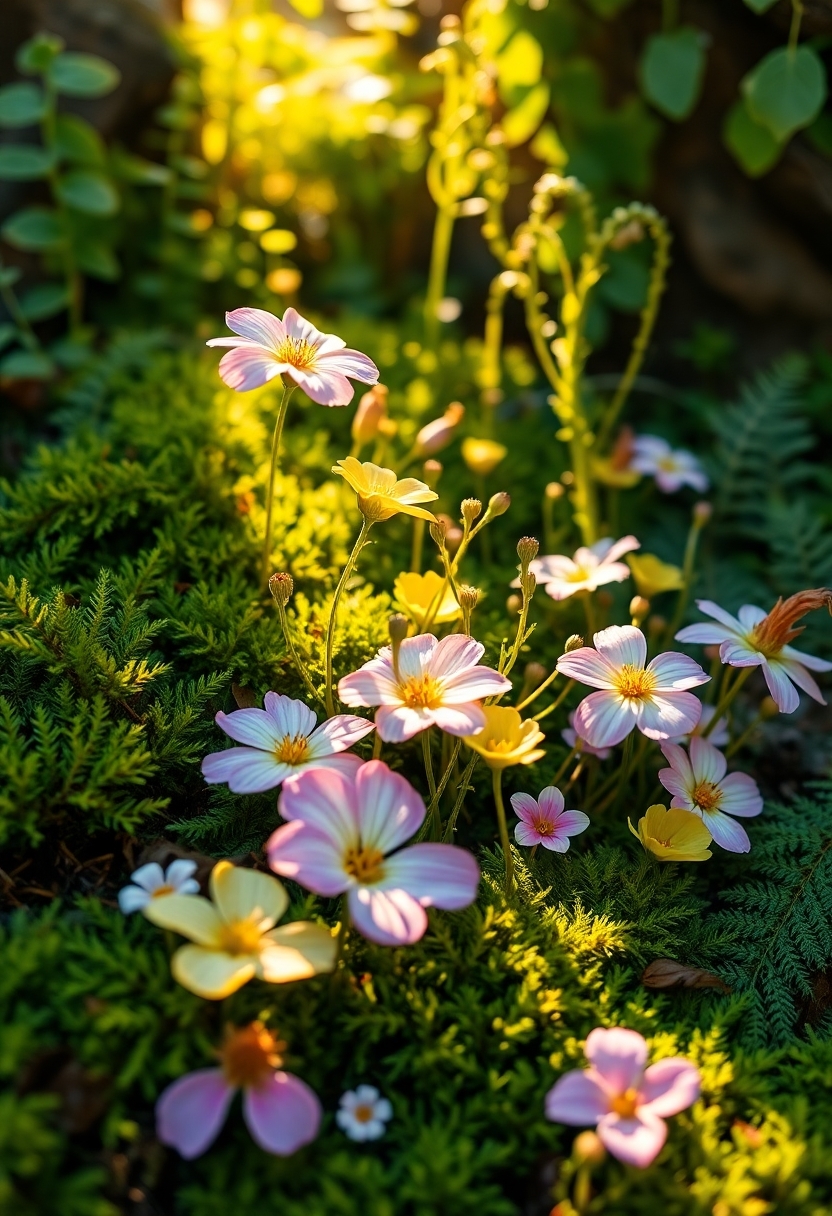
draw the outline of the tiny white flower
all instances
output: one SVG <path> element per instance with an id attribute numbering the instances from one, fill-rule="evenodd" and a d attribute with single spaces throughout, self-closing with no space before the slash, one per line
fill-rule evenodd
<path id="1" fill-rule="evenodd" d="M 192 877 L 198 867 L 193 860 L 179 859 L 171 863 L 165 872 L 157 862 L 146 863 L 131 874 L 131 884 L 121 889 L 118 895 L 118 901 L 121 911 L 126 915 L 147 907 L 152 899 L 171 894 L 190 895 L 199 893 L 200 889 L 199 883 Z"/>
<path id="2" fill-rule="evenodd" d="M 697 458 L 690 452 L 683 450 L 673 450 L 665 439 L 652 435 L 640 435 L 634 441 L 630 468 L 640 473 L 653 476 L 658 487 L 663 493 L 674 493 L 686 484 L 701 493 L 706 491 L 709 483 Z"/>
<path id="3" fill-rule="evenodd" d="M 344 1092 L 340 1100 L 340 1108 L 336 1115 L 336 1120 L 339 1126 L 352 1141 L 363 1141 L 378 1139 L 384 1134 L 386 1123 L 392 1118 L 393 1112 L 390 1102 L 381 1096 L 378 1089 L 369 1085 L 360 1085 L 353 1091 Z"/>

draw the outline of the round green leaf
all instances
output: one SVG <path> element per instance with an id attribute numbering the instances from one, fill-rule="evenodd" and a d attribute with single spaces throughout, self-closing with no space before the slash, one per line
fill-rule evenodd
<path id="1" fill-rule="evenodd" d="M 530 138 L 539 127 L 548 109 L 550 93 L 549 86 L 542 82 L 529 92 L 522 102 L 504 116 L 501 124 L 506 144 L 510 147 L 518 146 Z"/>
<path id="2" fill-rule="evenodd" d="M 61 312 L 69 305 L 69 294 L 65 283 L 41 283 L 31 288 L 22 298 L 20 304 L 23 315 L 30 321 L 35 322 L 47 319 Z"/>
<path id="3" fill-rule="evenodd" d="M 105 163 L 105 149 L 102 139 L 92 125 L 80 117 L 69 114 L 61 114 L 56 118 L 55 149 L 59 159 L 89 166 L 102 167 Z"/>
<path id="4" fill-rule="evenodd" d="M 77 264 L 83 272 L 95 278 L 109 282 L 117 281 L 120 273 L 120 266 L 110 247 L 101 242 L 83 241 L 77 247 L 75 251 Z"/>
<path id="5" fill-rule="evenodd" d="M 118 194 L 110 180 L 102 174 L 84 169 L 77 169 L 70 172 L 60 180 L 56 192 L 64 204 L 74 210 L 90 215 L 101 217 L 113 216 L 118 210 L 120 203 Z"/>
<path id="6" fill-rule="evenodd" d="M 35 84 L 23 82 L 6 86 L 0 89 L 0 127 L 11 128 L 27 126 L 40 121 L 45 111 L 45 96 L 41 88 Z"/>
<path id="7" fill-rule="evenodd" d="M 18 48 L 15 57 L 15 64 L 19 71 L 26 74 L 40 74 L 46 71 L 53 60 L 63 49 L 65 43 L 61 37 L 45 32 L 37 34 Z"/>
<path id="8" fill-rule="evenodd" d="M 794 49 L 781 48 L 768 54 L 742 82 L 742 89 L 751 115 L 757 122 L 766 126 L 778 141 L 785 142 L 797 130 L 810 124 L 820 112 L 826 98 L 827 90 L 824 66 L 816 52 L 808 46 L 801 46 Z"/>
<path id="9" fill-rule="evenodd" d="M 43 352 L 17 350 L 8 355 L 0 361 L 0 376 L 18 379 L 50 379 L 55 370 L 52 360 Z"/>
<path id="10" fill-rule="evenodd" d="M 743 100 L 734 105 L 727 115 L 723 132 L 724 142 L 746 173 L 752 177 L 760 176 L 774 166 L 782 151 L 782 146 L 774 137 L 769 129 L 756 121 Z"/>
<path id="11" fill-rule="evenodd" d="M 0 145 L 0 179 L 24 181 L 36 180 L 47 176 L 53 162 L 51 154 L 44 149 L 35 146 L 21 145 Z"/>
<path id="12" fill-rule="evenodd" d="M 670 32 L 653 36 L 647 42 L 640 66 L 641 83 L 644 96 L 666 117 L 679 121 L 687 117 L 694 108 L 700 93 L 706 60 L 704 41 L 701 32 L 688 26 Z"/>
<path id="13" fill-rule="evenodd" d="M 71 96 L 89 98 L 101 97 L 113 91 L 120 84 L 121 75 L 117 68 L 107 61 L 97 56 L 78 52 L 67 52 L 56 57 L 48 68 L 48 75 L 51 83 L 58 92 Z"/>
<path id="14" fill-rule="evenodd" d="M 55 249 L 63 243 L 64 235 L 58 214 L 54 209 L 40 206 L 31 206 L 15 213 L 3 224 L 0 234 L 12 246 L 23 251 L 32 252 Z"/>

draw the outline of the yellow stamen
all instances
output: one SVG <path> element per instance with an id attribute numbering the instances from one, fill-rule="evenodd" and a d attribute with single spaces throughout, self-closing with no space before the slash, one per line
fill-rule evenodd
<path id="1" fill-rule="evenodd" d="M 289 364 L 298 369 L 309 369 L 315 362 L 316 348 L 305 340 L 287 337 L 277 348 L 275 353 L 278 360 Z"/>
<path id="2" fill-rule="evenodd" d="M 639 1096 L 637 1091 L 631 1088 L 620 1095 L 615 1096 L 611 1101 L 611 1110 L 623 1118 L 631 1118 L 635 1115 L 639 1102 Z"/>
<path id="3" fill-rule="evenodd" d="M 294 736 L 286 735 L 275 747 L 276 758 L 281 762 L 292 765 L 299 765 L 306 762 L 309 758 L 308 738 L 304 735 L 299 734 Z"/>
<path id="4" fill-rule="evenodd" d="M 262 934 L 258 923 L 250 919 L 239 919 L 231 922 L 221 927 L 219 934 L 220 949 L 224 952 L 233 956 L 249 955 L 257 953 L 260 945 Z"/>
<path id="5" fill-rule="evenodd" d="M 691 796 L 694 804 L 702 811 L 709 811 L 718 806 L 721 800 L 721 794 L 718 786 L 710 782 L 701 782 L 694 789 Z"/>
<path id="6" fill-rule="evenodd" d="M 624 664 L 616 674 L 616 687 L 623 697 L 630 699 L 649 699 L 656 685 L 656 677 L 645 669 L 637 668 L 630 664 Z"/>
<path id="7" fill-rule="evenodd" d="M 152 892 L 152 898 L 156 898 L 175 893 L 175 887 L 169 884 L 162 884 Z"/>
<path id="8" fill-rule="evenodd" d="M 372 1107 L 366 1104 L 360 1104 L 355 1107 L 352 1113 L 355 1120 L 360 1123 L 367 1123 L 373 1120 L 374 1115 L 374 1111 Z"/>
<path id="9" fill-rule="evenodd" d="M 550 821 L 544 819 L 540 819 L 535 822 L 534 827 L 537 833 L 543 836 L 547 836 L 553 834 L 554 828 Z"/>
<path id="10" fill-rule="evenodd" d="M 578 566 L 575 570 L 567 574 L 565 581 L 572 583 L 572 582 L 576 583 L 586 581 L 590 576 L 591 572 L 582 566 Z"/>
<path id="11" fill-rule="evenodd" d="M 384 854 L 377 849 L 352 846 L 347 849 L 344 859 L 344 868 L 347 873 L 356 878 L 359 883 L 367 884 L 379 881 L 383 875 L 382 865 Z"/>
<path id="12" fill-rule="evenodd" d="M 281 1063 L 280 1053 L 286 1046 L 259 1022 L 254 1022 L 248 1026 L 240 1028 L 228 1028 L 225 1041 L 219 1053 L 226 1079 L 234 1087 L 255 1087 L 268 1077 Z"/>
<path id="13" fill-rule="evenodd" d="M 399 690 L 402 700 L 406 706 L 416 708 L 434 708 L 441 705 L 440 683 L 427 675 L 419 677 L 412 677 L 401 684 Z"/>

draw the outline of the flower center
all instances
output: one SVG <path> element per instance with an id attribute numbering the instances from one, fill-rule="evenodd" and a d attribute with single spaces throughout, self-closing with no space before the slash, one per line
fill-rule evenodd
<path id="1" fill-rule="evenodd" d="M 488 753 L 505 754 L 510 752 L 514 749 L 514 744 L 512 740 L 503 738 L 499 739 L 493 738 L 488 741 L 485 750 Z"/>
<path id="2" fill-rule="evenodd" d="M 358 1122 L 363 1124 L 371 1122 L 374 1117 L 374 1110 L 372 1106 L 368 1104 L 359 1104 L 353 1110 L 353 1118 Z"/>
<path id="3" fill-rule="evenodd" d="M 546 836 L 552 835 L 554 832 L 554 825 L 549 821 L 541 818 L 536 821 L 534 825 L 536 831 L 539 835 Z"/>
<path id="4" fill-rule="evenodd" d="M 661 470 L 667 472 L 673 472 L 677 470 L 677 463 L 674 457 L 670 456 L 665 456 L 657 459 L 657 467 Z"/>
<path id="5" fill-rule="evenodd" d="M 302 339 L 292 338 L 287 337 L 277 348 L 275 353 L 278 361 L 288 363 L 298 369 L 308 369 L 315 363 L 316 350 L 314 346 Z"/>
<path id="6" fill-rule="evenodd" d="M 691 798 L 695 805 L 702 811 L 709 811 L 718 806 L 721 800 L 721 792 L 718 786 L 711 782 L 703 781 L 697 785 L 692 792 Z"/>
<path id="7" fill-rule="evenodd" d="M 575 570 L 567 574 L 565 582 L 574 583 L 579 583 L 585 581 L 589 578 L 591 572 L 586 568 L 582 566 L 577 566 Z"/>
<path id="8" fill-rule="evenodd" d="M 275 755 L 278 760 L 289 765 L 299 765 L 309 760 L 308 738 L 304 735 L 298 734 L 294 736 L 287 735 L 275 746 Z"/>
<path id="9" fill-rule="evenodd" d="M 637 668 L 631 664 L 623 664 L 616 674 L 616 687 L 622 696 L 629 699 L 649 699 L 656 684 L 655 676 L 643 668 Z"/>
<path id="10" fill-rule="evenodd" d="M 256 954 L 259 949 L 262 934 L 258 923 L 251 919 L 240 919 L 229 922 L 221 927 L 219 935 L 220 949 L 225 953 L 235 956 Z"/>
<path id="11" fill-rule="evenodd" d="M 427 674 L 422 676 L 409 678 L 399 687 L 400 694 L 403 702 L 406 706 L 414 708 L 435 708 L 441 704 L 440 683 Z"/>
<path id="12" fill-rule="evenodd" d="M 153 899 L 170 894 L 176 893 L 175 887 L 170 884 L 166 883 L 156 888 L 151 894 Z"/>
<path id="13" fill-rule="evenodd" d="M 637 1090 L 630 1088 L 623 1093 L 612 1098 L 610 1105 L 611 1111 L 623 1118 L 631 1118 L 635 1115 L 639 1102 L 639 1096 Z"/>
<path id="14" fill-rule="evenodd" d="M 219 1054 L 226 1079 L 232 1087 L 248 1087 L 260 1085 L 281 1063 L 280 1051 L 285 1048 L 285 1043 L 281 1042 L 258 1021 L 241 1028 L 230 1028 Z"/>
<path id="15" fill-rule="evenodd" d="M 351 846 L 346 852 L 344 859 L 344 870 L 362 884 L 368 884 L 380 880 L 383 876 L 382 863 L 385 855 L 379 850 L 375 848 Z"/>

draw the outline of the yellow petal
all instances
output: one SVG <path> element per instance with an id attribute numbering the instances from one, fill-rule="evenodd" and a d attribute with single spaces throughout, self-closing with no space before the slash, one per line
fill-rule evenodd
<path id="1" fill-rule="evenodd" d="M 215 865 L 210 878 L 211 894 L 220 916 L 226 924 L 251 918 L 256 921 L 267 920 L 273 925 L 284 913 L 288 905 L 288 897 L 282 884 L 275 878 L 260 871 L 235 866 L 223 860 Z"/>
<path id="2" fill-rule="evenodd" d="M 219 1000 L 235 992 L 256 975 L 256 960 L 251 956 L 235 956 L 194 945 L 180 947 L 171 960 L 171 970 L 174 977 L 183 987 L 203 998 Z"/>
<path id="3" fill-rule="evenodd" d="M 222 927 L 222 923 L 212 903 L 203 896 L 172 894 L 150 901 L 144 910 L 144 915 L 152 922 L 160 927 L 172 930 L 203 946 L 210 947 L 218 945 Z"/>
<path id="4" fill-rule="evenodd" d="M 406 504 L 392 498 L 383 500 L 391 505 L 397 513 L 403 513 L 413 517 L 421 518 L 435 523 L 435 517 L 432 513 L 425 509 L 416 505 Z"/>
<path id="5" fill-rule="evenodd" d="M 303 921 L 292 923 L 273 930 L 264 936 L 263 945 L 259 959 L 258 973 L 266 982 L 279 983 L 308 978 L 333 969 L 336 955 L 336 942 L 328 929 L 310 922 Z"/>
<path id="6" fill-rule="evenodd" d="M 667 812 L 665 831 L 669 830 L 669 838 L 673 847 L 687 851 L 698 851 L 706 847 L 710 844 L 712 837 L 707 827 L 699 816 L 692 812 L 681 808 L 672 808 Z"/>

